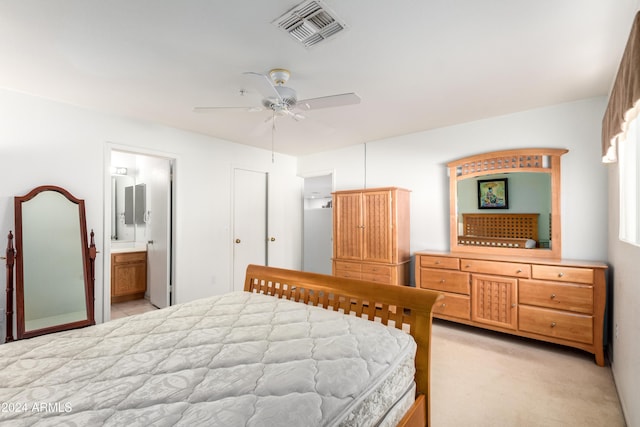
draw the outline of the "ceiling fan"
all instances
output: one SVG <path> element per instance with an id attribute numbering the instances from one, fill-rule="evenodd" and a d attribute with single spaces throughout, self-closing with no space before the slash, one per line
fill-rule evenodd
<path id="1" fill-rule="evenodd" d="M 253 86 L 263 97 L 260 106 L 240 107 L 195 107 L 194 112 L 206 112 L 224 110 L 243 110 L 249 112 L 255 112 L 269 110 L 273 113 L 267 120 L 282 116 L 288 116 L 297 121 L 306 117 L 300 112 L 312 110 L 356 104 L 360 103 L 360 97 L 353 92 L 307 99 L 298 100 L 296 91 L 285 85 L 290 76 L 290 71 L 280 68 L 276 68 L 269 71 L 268 75 L 252 72 L 243 73 L 250 79 Z M 241 89 L 241 94 L 245 92 Z"/>

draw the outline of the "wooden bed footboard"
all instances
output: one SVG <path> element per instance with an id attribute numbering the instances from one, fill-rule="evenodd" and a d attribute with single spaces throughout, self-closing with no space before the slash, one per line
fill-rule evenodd
<path id="1" fill-rule="evenodd" d="M 306 272 L 253 265 L 249 265 L 247 269 L 244 291 L 261 293 L 358 316 L 404 330 L 412 335 L 417 344 L 415 381 L 419 398 L 403 420 L 402 425 L 410 426 L 429 425 L 430 411 L 430 345 L 433 304 L 443 296 L 436 292 L 402 286 L 395 286 Z"/>

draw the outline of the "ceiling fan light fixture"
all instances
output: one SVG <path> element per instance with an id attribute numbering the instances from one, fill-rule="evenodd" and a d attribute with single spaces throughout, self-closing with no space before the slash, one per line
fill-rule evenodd
<path id="1" fill-rule="evenodd" d="M 276 85 L 281 85 L 285 84 L 288 80 L 290 76 L 290 74 L 289 70 L 284 69 L 280 68 L 276 68 L 269 71 L 269 75 Z"/>

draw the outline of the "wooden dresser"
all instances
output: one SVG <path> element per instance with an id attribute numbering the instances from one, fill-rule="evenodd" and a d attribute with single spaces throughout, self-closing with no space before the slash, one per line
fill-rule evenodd
<path id="1" fill-rule="evenodd" d="M 409 280 L 410 246 L 409 191 L 402 188 L 391 187 L 360 190 L 339 191 L 333 193 L 333 274 L 340 277 L 352 278 L 396 285 L 407 285 Z"/>
<path id="2" fill-rule="evenodd" d="M 144 298 L 147 286 L 147 253 L 143 251 L 137 251 L 135 252 L 120 252 L 111 254 L 111 302 L 115 303 Z"/>
<path id="3" fill-rule="evenodd" d="M 598 365 L 604 366 L 604 350 L 603 335 L 606 298 L 606 264 L 600 262 L 557 260 L 465 253 L 420 251 L 416 253 L 415 269 L 416 283 L 418 287 L 444 292 L 444 299 L 437 302 L 433 310 L 434 317 L 475 326 L 578 348 L 594 354 Z"/>

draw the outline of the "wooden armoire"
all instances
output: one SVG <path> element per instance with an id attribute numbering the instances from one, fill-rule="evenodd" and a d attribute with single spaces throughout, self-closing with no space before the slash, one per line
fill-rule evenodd
<path id="1" fill-rule="evenodd" d="M 337 276 L 353 278 L 395 285 L 408 285 L 410 260 L 410 190 L 394 187 L 339 191 L 333 193 L 333 274 Z"/>

